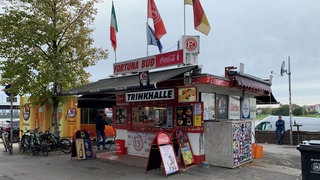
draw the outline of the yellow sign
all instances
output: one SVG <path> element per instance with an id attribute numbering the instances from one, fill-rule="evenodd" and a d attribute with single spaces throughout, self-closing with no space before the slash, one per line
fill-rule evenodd
<path id="1" fill-rule="evenodd" d="M 201 115 L 195 115 L 194 118 L 194 126 L 201 126 Z"/>

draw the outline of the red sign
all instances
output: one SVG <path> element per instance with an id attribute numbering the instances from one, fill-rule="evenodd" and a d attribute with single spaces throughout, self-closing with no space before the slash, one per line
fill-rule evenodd
<path id="1" fill-rule="evenodd" d="M 170 144 L 171 141 L 169 136 L 167 134 L 163 133 L 159 133 L 157 137 L 157 141 L 158 145 L 166 144 Z"/>
<path id="2" fill-rule="evenodd" d="M 178 65 L 183 63 L 183 50 L 176 50 L 178 51 L 174 51 L 166 53 L 146 57 L 128 61 L 118 63 L 114 63 L 114 74 L 123 74 L 131 72 L 138 72 L 145 71 L 151 69 L 159 68 L 169 66 Z"/>

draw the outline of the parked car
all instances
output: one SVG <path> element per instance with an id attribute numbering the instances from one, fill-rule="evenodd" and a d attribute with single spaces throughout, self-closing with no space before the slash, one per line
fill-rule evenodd
<path id="1" fill-rule="evenodd" d="M 12 121 L 13 132 L 13 136 L 12 141 L 15 142 L 19 142 L 19 138 L 20 126 L 20 121 Z M 10 121 L 6 121 L 2 126 L 1 128 L 3 130 L 1 131 L 8 132 L 10 133 L 11 124 Z"/>

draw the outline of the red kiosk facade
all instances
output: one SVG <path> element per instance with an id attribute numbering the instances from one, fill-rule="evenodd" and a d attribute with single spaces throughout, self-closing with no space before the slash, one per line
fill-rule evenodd
<path id="1" fill-rule="evenodd" d="M 137 156 L 148 157 L 153 139 L 157 133 L 162 132 L 169 134 L 174 138 L 177 127 L 187 133 L 192 150 L 193 160 L 195 164 L 201 164 L 206 159 L 205 138 L 205 123 L 211 121 L 244 120 L 252 121 L 253 115 L 248 115 L 247 111 L 255 111 L 255 102 L 249 105 L 245 103 L 249 99 L 254 102 L 261 97 L 271 96 L 271 82 L 260 79 L 243 73 L 243 69 L 239 72 L 236 71 L 237 67 L 225 67 L 225 76 L 221 77 L 201 72 L 202 68 L 190 61 L 190 53 L 185 49 L 175 51 L 118 63 L 114 63 L 114 73 L 113 77 L 98 81 L 63 93 L 65 95 L 83 94 L 87 100 L 91 96 L 95 98 L 108 99 L 107 104 L 113 103 L 113 125 L 116 130 L 117 139 L 124 141 L 124 152 L 128 154 Z M 156 71 L 151 71 L 158 68 L 168 67 L 166 66 L 178 66 L 174 68 Z M 195 54 L 191 54 L 192 59 L 196 59 Z M 246 142 L 251 145 L 251 141 Z"/>

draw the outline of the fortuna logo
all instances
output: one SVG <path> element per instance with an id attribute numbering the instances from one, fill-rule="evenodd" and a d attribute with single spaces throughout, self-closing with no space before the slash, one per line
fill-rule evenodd
<path id="1" fill-rule="evenodd" d="M 157 10 L 157 9 L 156 5 L 155 7 L 153 3 L 151 6 L 152 15 L 154 23 L 154 24 L 158 23 L 161 19 L 161 18 Z"/>

